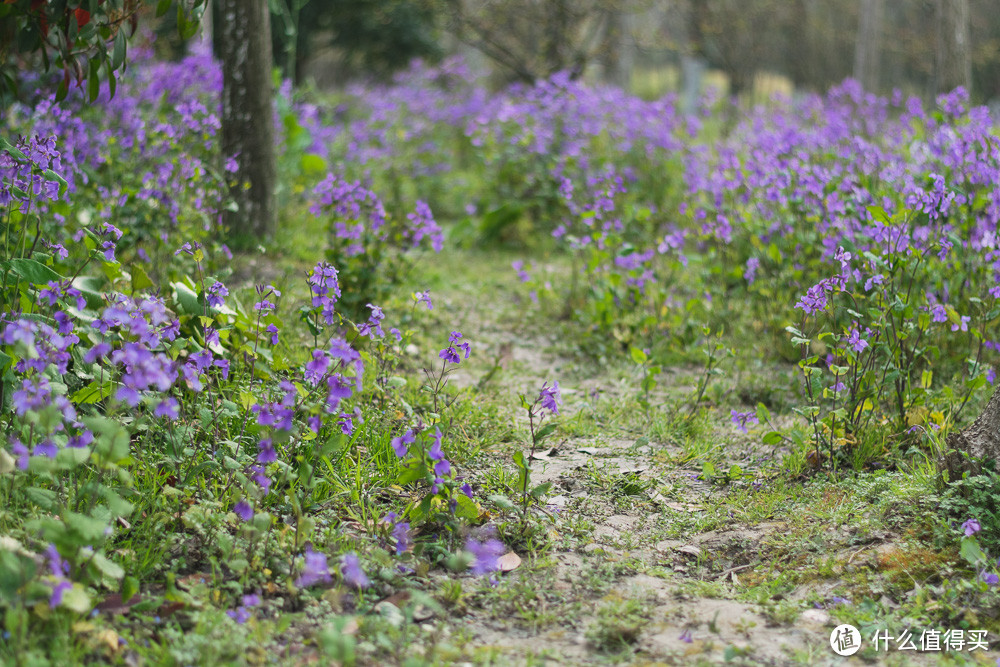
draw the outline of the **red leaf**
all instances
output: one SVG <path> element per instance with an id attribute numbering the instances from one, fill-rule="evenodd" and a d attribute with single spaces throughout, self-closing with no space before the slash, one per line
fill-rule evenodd
<path id="1" fill-rule="evenodd" d="M 77 21 L 78 28 L 81 28 L 89 23 L 91 18 L 90 12 L 86 10 L 82 9 L 77 9 L 73 11 Z"/>

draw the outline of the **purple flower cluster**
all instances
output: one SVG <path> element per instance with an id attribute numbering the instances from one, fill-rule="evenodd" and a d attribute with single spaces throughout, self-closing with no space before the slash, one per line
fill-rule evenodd
<path id="1" fill-rule="evenodd" d="M 462 340 L 464 336 L 459 332 L 453 331 L 449 338 L 449 346 L 441 350 L 438 356 L 447 364 L 449 363 L 457 365 L 461 363 L 462 359 L 460 352 L 464 353 L 464 359 L 468 359 L 471 354 L 471 344 L 467 341 Z"/>

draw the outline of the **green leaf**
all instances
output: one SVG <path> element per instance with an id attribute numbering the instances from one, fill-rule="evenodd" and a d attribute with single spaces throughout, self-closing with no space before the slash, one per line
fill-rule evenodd
<path id="1" fill-rule="evenodd" d="M 114 41 L 111 65 L 111 70 L 117 70 L 125 61 L 127 47 L 125 30 L 120 27 L 115 37 Z"/>
<path id="2" fill-rule="evenodd" d="M 0 372 L 4 371 L 11 362 L 12 361 L 12 357 L 0 351 Z"/>
<path id="3" fill-rule="evenodd" d="M 636 347 L 630 347 L 630 355 L 634 363 L 641 365 L 645 363 L 649 359 L 645 352 L 641 349 Z"/>
<path id="4" fill-rule="evenodd" d="M 6 139 L 0 136 L 0 149 L 7 152 L 15 159 L 22 162 L 28 162 L 29 160 L 25 154 L 18 149 Z"/>
<path id="5" fill-rule="evenodd" d="M 758 403 L 756 410 L 756 415 L 758 419 L 761 423 L 770 423 L 771 415 L 767 407 L 762 403 Z"/>
<path id="6" fill-rule="evenodd" d="M 517 509 L 513 502 L 503 495 L 496 494 L 488 496 L 488 499 L 499 507 L 501 510 L 511 512 Z"/>
<path id="7" fill-rule="evenodd" d="M 542 496 L 546 495 L 550 492 L 553 485 L 552 482 L 543 482 L 534 487 L 530 492 L 531 497 L 535 499 L 535 500 L 539 500 Z"/>
<path id="8" fill-rule="evenodd" d="M 99 572 L 102 576 L 114 581 L 118 581 L 123 579 L 125 572 L 122 566 L 110 560 L 100 552 L 96 552 L 93 556 L 91 563 Z"/>
<path id="9" fill-rule="evenodd" d="M 120 591 L 123 605 L 127 603 L 140 591 L 140 584 L 138 579 L 132 576 L 128 576 L 123 578 Z"/>
<path id="10" fill-rule="evenodd" d="M 418 459 L 413 459 L 408 467 L 401 471 L 396 481 L 398 485 L 404 485 L 421 480 L 427 476 L 427 469 L 425 464 Z"/>
<path id="11" fill-rule="evenodd" d="M 37 487 L 28 487 L 23 491 L 30 501 L 42 509 L 50 511 L 54 510 L 57 504 L 57 497 L 54 491 Z"/>
<path id="12" fill-rule="evenodd" d="M 763 436 L 762 441 L 764 445 L 772 446 L 780 444 L 784 439 L 781 433 L 777 431 L 770 431 Z"/>
<path id="13" fill-rule="evenodd" d="M 63 522 L 70 531 L 78 536 L 84 544 L 91 545 L 101 542 L 105 535 L 105 530 L 108 526 L 106 521 L 80 513 L 66 510 L 63 515 Z"/>
<path id="14" fill-rule="evenodd" d="M 524 470 L 527 466 L 527 461 L 522 451 L 516 451 L 513 456 L 513 460 L 515 464 L 520 470 Z"/>
<path id="15" fill-rule="evenodd" d="M 92 607 L 91 601 L 86 591 L 80 584 L 74 583 L 72 587 L 64 591 L 60 604 L 61 607 L 68 609 L 79 614 L 84 614 L 90 611 Z"/>
<path id="16" fill-rule="evenodd" d="M 101 292 L 101 283 L 100 279 L 90 276 L 80 276 L 73 280 L 72 284 L 74 288 L 78 289 L 87 302 L 87 307 L 93 309 L 100 309 L 104 304 L 104 299 Z"/>
<path id="17" fill-rule="evenodd" d="M 10 260 L 7 264 L 8 268 L 21 278 L 35 285 L 46 285 L 52 281 L 60 281 L 64 278 L 50 268 L 33 259 L 17 258 Z"/>
<path id="18" fill-rule="evenodd" d="M 90 61 L 89 67 L 88 84 L 88 98 L 90 103 L 93 103 L 97 98 L 99 94 L 100 82 L 100 67 L 101 61 L 95 58 Z"/>
<path id="19" fill-rule="evenodd" d="M 535 433 L 535 441 L 536 443 L 540 442 L 546 438 L 553 433 L 556 429 L 558 425 L 554 422 L 545 425 L 541 428 Z"/>
<path id="20" fill-rule="evenodd" d="M 138 291 L 144 290 L 154 286 L 155 285 L 142 266 L 136 263 L 130 267 L 130 274 L 132 289 Z"/>
<path id="21" fill-rule="evenodd" d="M 64 195 L 68 187 L 68 182 L 60 175 L 50 169 L 44 169 L 43 174 L 47 180 L 59 182 L 59 194 Z"/>
<path id="22" fill-rule="evenodd" d="M 156 7 L 156 17 L 158 18 L 164 15 L 169 8 L 171 4 L 172 0 L 159 0 Z"/>
<path id="23" fill-rule="evenodd" d="M 319 155 L 308 153 L 302 156 L 301 161 L 301 166 L 303 173 L 307 176 L 321 174 L 327 171 L 327 162 Z"/>
<path id="24" fill-rule="evenodd" d="M 962 538 L 960 549 L 960 554 L 963 559 L 967 561 L 970 565 L 977 566 L 981 561 L 985 559 L 985 555 L 979 545 L 975 537 L 970 536 Z"/>
<path id="25" fill-rule="evenodd" d="M 95 380 L 77 391 L 70 397 L 72 402 L 78 405 L 84 405 L 93 404 L 106 399 L 111 396 L 114 386 L 113 382 L 109 380 L 102 381 Z"/>
<path id="26" fill-rule="evenodd" d="M 200 315 L 204 313 L 204 309 L 198 300 L 197 294 L 187 286 L 180 282 L 170 283 L 174 291 L 175 299 L 183 312 L 190 315 Z"/>
<path id="27" fill-rule="evenodd" d="M 468 521 L 476 520 L 479 515 L 479 509 L 475 502 L 467 496 L 463 494 L 458 494 L 455 496 L 456 504 L 455 516 Z"/>

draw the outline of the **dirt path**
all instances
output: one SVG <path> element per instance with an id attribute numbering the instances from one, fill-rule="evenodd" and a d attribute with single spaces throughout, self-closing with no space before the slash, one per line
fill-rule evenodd
<path id="1" fill-rule="evenodd" d="M 865 530 L 840 519 L 846 496 L 833 487 L 775 481 L 778 454 L 734 429 L 722 412 L 686 432 L 671 411 L 671 395 L 688 393 L 697 380 L 691 369 L 668 369 L 655 413 L 646 419 L 634 400 L 636 379 L 627 366 L 583 362 L 559 333 L 532 322 L 516 292 L 515 280 L 495 271 L 493 283 L 436 295 L 436 303 L 475 344 L 476 360 L 453 378 L 460 386 L 476 387 L 496 362 L 500 366 L 481 393 L 481 399 L 510 407 L 510 418 L 518 422 L 517 394 L 536 392 L 544 381 L 559 380 L 564 396 L 561 433 L 533 462 L 533 480 L 554 483 L 543 514 L 551 515 L 544 544 L 533 553 L 522 547 L 523 562 L 494 588 L 475 593 L 471 602 L 438 627 L 463 646 L 455 662 L 486 664 L 753 664 L 862 664 L 860 657 L 841 658 L 828 645 L 838 605 L 853 603 L 842 595 L 848 575 L 886 576 L 887 554 L 910 554 L 908 545 L 893 530 Z M 869 654 L 866 663 L 937 664 L 937 654 Z M 501 461 L 508 465 L 518 444 L 486 453 L 483 471 Z M 706 475 L 706 460 L 718 471 L 739 470 L 735 476 Z"/>

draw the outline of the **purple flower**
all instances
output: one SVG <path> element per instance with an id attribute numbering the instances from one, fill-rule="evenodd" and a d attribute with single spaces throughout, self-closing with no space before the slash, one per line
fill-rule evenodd
<path id="1" fill-rule="evenodd" d="M 51 594 L 49 603 L 50 609 L 54 609 L 60 605 L 65 591 L 72 588 L 72 584 L 69 580 L 63 579 L 56 582 L 54 586 Z"/>
<path id="2" fill-rule="evenodd" d="M 559 415 L 559 406 L 561 403 L 561 395 L 558 381 L 554 381 L 552 387 L 548 387 L 548 382 L 544 383 L 539 393 L 538 400 L 543 410 L 547 410 L 555 415 Z"/>
<path id="3" fill-rule="evenodd" d="M 439 358 L 443 359 L 447 363 L 459 364 L 461 360 L 457 352 L 453 347 L 450 346 L 439 351 Z"/>
<path id="4" fill-rule="evenodd" d="M 394 525 L 391 534 L 396 543 L 395 548 L 396 554 L 399 555 L 411 549 L 413 544 L 410 527 L 410 523 L 406 522 L 399 522 Z"/>
<path id="5" fill-rule="evenodd" d="M 179 416 L 179 405 L 175 398 L 168 397 L 159 402 L 154 410 L 154 415 L 158 417 L 165 417 L 170 420 L 176 420 Z"/>
<path id="6" fill-rule="evenodd" d="M 439 461 L 444 459 L 444 456 L 442 448 L 442 440 L 443 436 L 438 427 L 435 427 L 435 432 L 433 437 L 434 441 L 428 453 L 429 458 L 434 461 Z"/>
<path id="7" fill-rule="evenodd" d="M 990 587 L 996 586 L 1000 581 L 1000 577 L 996 573 L 983 571 L 980 575 L 980 579 Z"/>
<path id="8" fill-rule="evenodd" d="M 345 582 L 349 585 L 357 589 L 361 589 L 366 588 L 370 585 L 370 581 L 362 569 L 358 556 L 352 552 L 342 555 L 341 564 L 341 574 Z"/>
<path id="9" fill-rule="evenodd" d="M 253 508 L 244 500 L 240 500 L 233 508 L 233 512 L 236 513 L 239 518 L 245 522 L 249 522 L 253 518 L 254 514 Z"/>
<path id="10" fill-rule="evenodd" d="M 16 465 L 19 470 L 28 470 L 30 456 L 28 448 L 19 440 L 15 438 L 11 442 L 11 451 L 16 457 Z"/>
<path id="11" fill-rule="evenodd" d="M 965 536 L 969 537 L 981 531 L 980 523 L 974 518 L 970 518 L 963 523 L 961 527 L 964 531 Z"/>
<path id="12" fill-rule="evenodd" d="M 849 335 L 847 341 L 848 345 L 857 353 L 859 353 L 869 346 L 868 342 L 860 337 L 860 333 L 856 327 L 849 332 Z"/>
<path id="13" fill-rule="evenodd" d="M 240 625 L 245 624 L 249 619 L 251 615 L 249 610 L 242 606 L 241 606 L 234 610 L 227 610 L 227 615 Z"/>
<path id="14" fill-rule="evenodd" d="M 461 360 L 459 351 L 464 352 L 464 358 L 468 359 L 471 353 L 471 345 L 466 341 L 462 341 L 463 335 L 459 332 L 453 331 L 449 338 L 450 345 L 439 352 L 439 357 L 447 363 L 459 364 Z"/>
<path id="15" fill-rule="evenodd" d="M 384 319 L 383 309 L 370 303 L 366 305 L 372 311 L 368 321 L 358 325 L 358 332 L 360 336 L 371 337 L 375 334 L 379 336 L 385 336 L 381 323 Z"/>
<path id="16" fill-rule="evenodd" d="M 759 424 L 759 420 L 755 412 L 741 412 L 731 409 L 731 421 L 741 432 L 748 433 L 748 425 L 752 425 Z"/>
<path id="17" fill-rule="evenodd" d="M 274 448 L 272 439 L 268 438 L 263 438 L 258 442 L 259 451 L 256 460 L 258 463 L 265 464 L 271 463 L 277 461 L 277 454 Z"/>
<path id="18" fill-rule="evenodd" d="M 429 291 L 424 291 L 420 292 L 417 292 L 413 294 L 415 305 L 422 302 L 426 304 L 428 310 L 432 310 L 433 308 Z"/>
<path id="19" fill-rule="evenodd" d="M 313 551 L 311 545 L 308 545 L 304 554 L 304 564 L 303 571 L 295 582 L 295 585 L 301 588 L 306 588 L 320 582 L 329 583 L 332 579 L 328 570 L 327 557 L 324 553 Z"/>
<path id="20" fill-rule="evenodd" d="M 679 638 L 679 640 L 690 645 L 693 641 L 692 635 L 690 629 L 684 629 Z"/>
<path id="21" fill-rule="evenodd" d="M 224 297 L 229 294 L 228 290 L 223 283 L 217 281 L 208 289 L 207 296 L 208 304 L 212 307 L 218 308 L 224 305 Z"/>
<path id="22" fill-rule="evenodd" d="M 38 456 L 42 456 L 48 458 L 55 458 L 58 452 L 58 448 L 54 441 L 48 438 L 35 445 L 31 455 Z"/>
<path id="23" fill-rule="evenodd" d="M 61 556 L 56 548 L 53 544 L 49 544 L 46 549 L 46 558 L 50 574 L 56 578 L 56 582 L 51 593 L 49 604 L 51 609 L 55 609 L 62 601 L 64 591 L 72 588 L 72 583 L 66 578 L 70 571 L 69 564 Z"/>
<path id="24" fill-rule="evenodd" d="M 482 576 L 499 570 L 499 557 L 505 553 L 506 548 L 502 542 L 493 538 L 480 542 L 470 536 L 465 545 L 465 550 L 472 554 L 474 560 L 470 565 L 470 569 L 475 576 Z"/>
<path id="25" fill-rule="evenodd" d="M 391 440 L 391 445 L 394 451 L 399 458 L 403 458 L 407 456 L 408 452 L 408 445 L 415 443 L 415 436 L 412 429 L 408 429 L 402 436 L 396 437 Z"/>

